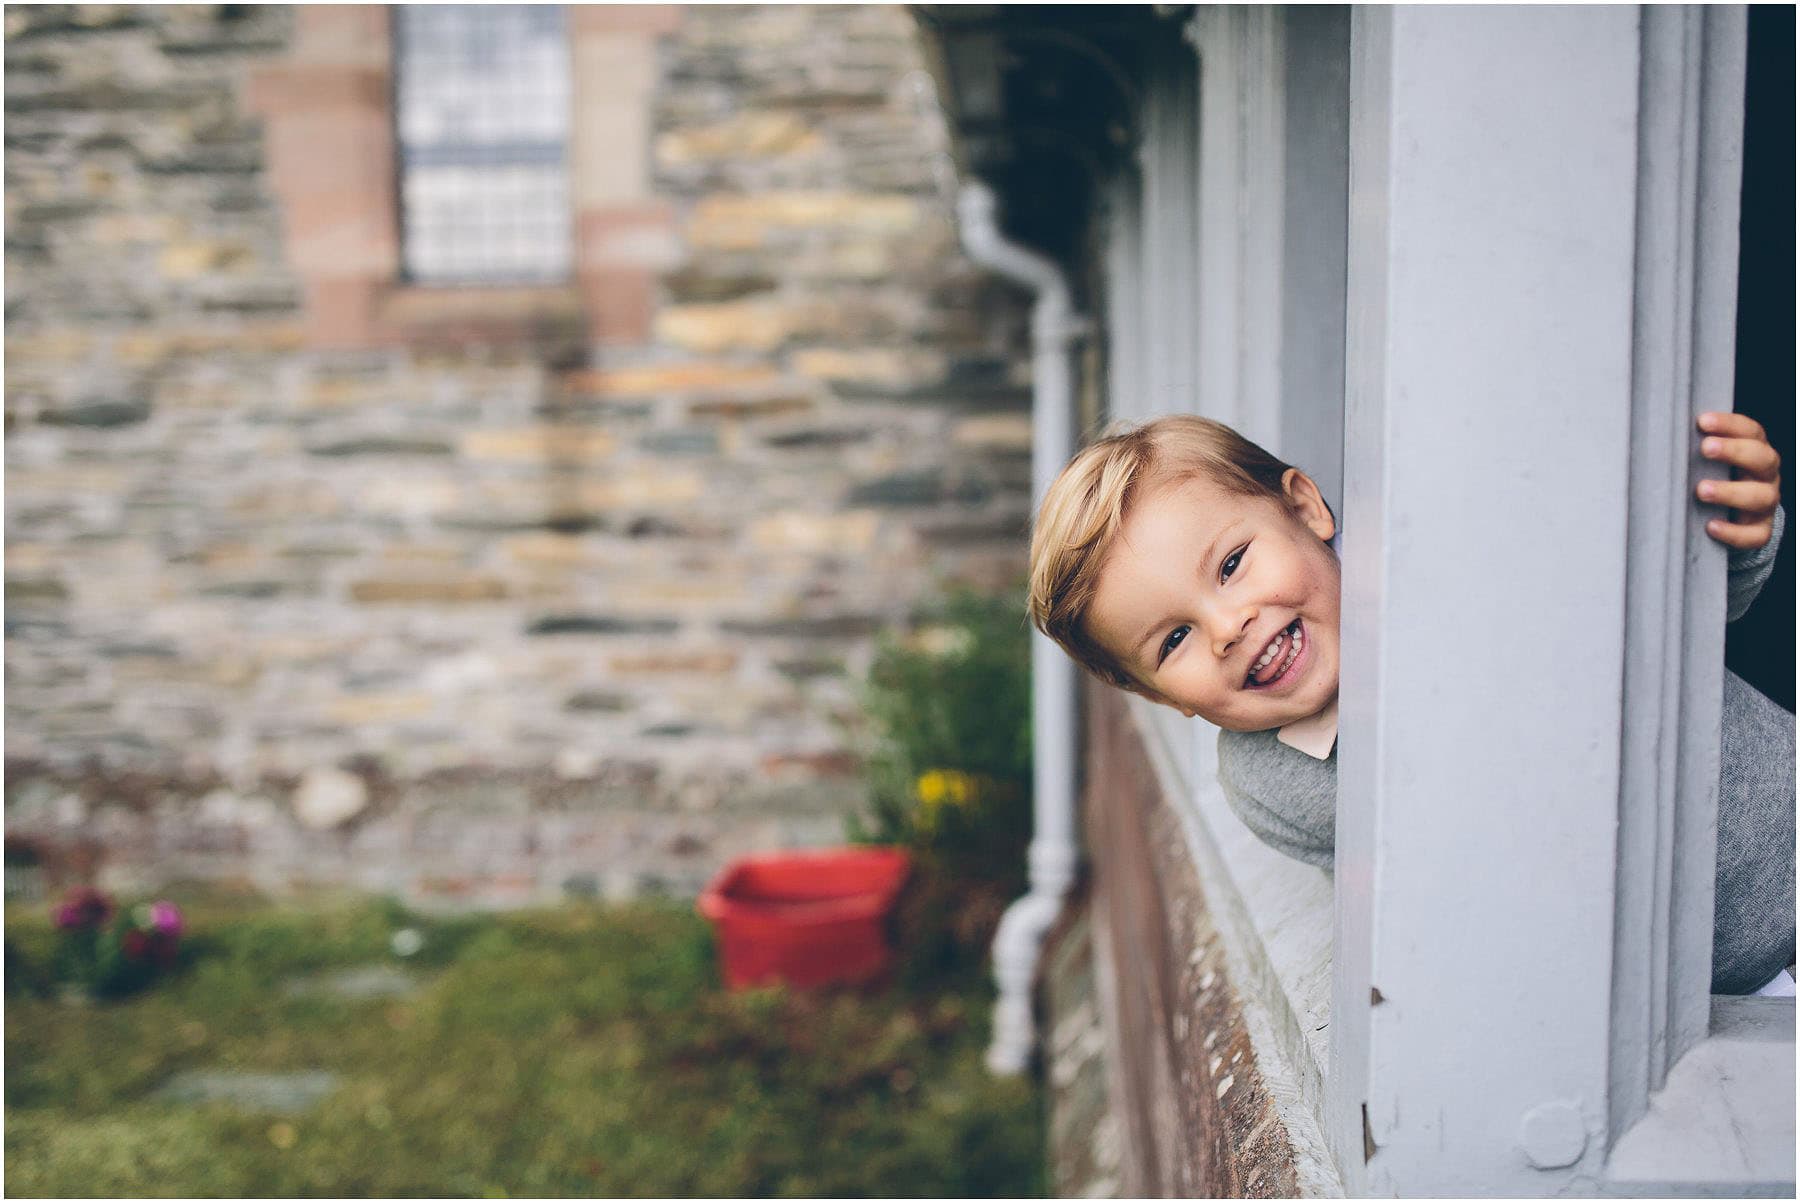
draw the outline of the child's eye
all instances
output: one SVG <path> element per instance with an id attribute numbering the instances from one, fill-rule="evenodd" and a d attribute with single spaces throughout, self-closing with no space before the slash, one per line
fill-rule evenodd
<path id="1" fill-rule="evenodd" d="M 1172 630 L 1163 643 L 1159 651 L 1157 662 L 1159 666 L 1162 662 L 1182 641 L 1191 629 L 1189 626 L 1183 625 Z"/>
<path id="2" fill-rule="evenodd" d="M 1244 547 L 1240 548 L 1228 555 L 1222 563 L 1220 575 L 1221 581 L 1228 579 L 1235 571 L 1248 547 L 1247 543 Z"/>

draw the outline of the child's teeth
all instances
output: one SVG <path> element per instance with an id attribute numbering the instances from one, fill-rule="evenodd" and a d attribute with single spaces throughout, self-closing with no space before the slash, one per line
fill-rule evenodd
<path id="1" fill-rule="evenodd" d="M 1256 664 L 1257 669 L 1264 667 L 1282 650 L 1282 638 L 1278 636 L 1259 659 Z"/>

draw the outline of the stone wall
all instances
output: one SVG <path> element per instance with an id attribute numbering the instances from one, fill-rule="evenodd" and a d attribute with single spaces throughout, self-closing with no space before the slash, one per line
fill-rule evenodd
<path id="1" fill-rule="evenodd" d="M 856 686 L 882 630 L 905 631 L 946 587 L 1005 588 L 1021 577 L 1030 478 L 1023 303 L 960 258 L 938 154 L 945 142 L 909 19 L 898 7 L 691 7 L 657 33 L 650 111 L 578 113 L 576 140 L 639 120 L 658 221 L 649 252 L 628 233 L 618 254 L 653 266 L 638 335 L 567 343 L 567 328 L 474 321 L 515 302 L 506 292 L 435 299 L 390 289 L 381 337 L 345 350 L 302 268 L 253 85 L 295 55 L 295 29 L 324 11 L 252 6 L 12 6 L 6 18 L 6 812 L 9 843 L 32 842 L 56 879 L 86 874 L 123 889 L 185 877 L 388 889 L 419 901 L 498 902 L 695 887 L 728 856 L 757 846 L 834 841 L 860 798 Z M 470 315 L 413 338 L 404 315 L 443 304 Z"/>

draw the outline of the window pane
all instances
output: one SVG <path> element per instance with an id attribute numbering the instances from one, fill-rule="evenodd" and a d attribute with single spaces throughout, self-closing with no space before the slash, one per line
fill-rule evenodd
<path id="1" fill-rule="evenodd" d="M 407 279 L 424 283 L 500 283 L 566 279 L 572 263 L 568 198 L 567 144 L 570 88 L 564 14 L 562 6 L 424 5 L 396 8 L 396 122 L 400 157 L 403 267 Z"/>

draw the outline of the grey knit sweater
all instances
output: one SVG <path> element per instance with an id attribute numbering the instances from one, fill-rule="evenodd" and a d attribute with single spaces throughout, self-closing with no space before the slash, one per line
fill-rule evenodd
<path id="1" fill-rule="evenodd" d="M 1723 697 L 1712 990 L 1717 994 L 1755 991 L 1795 958 L 1795 718 L 1727 669 Z M 1337 761 L 1335 747 L 1324 761 L 1279 742 L 1274 730 L 1219 733 L 1219 778 L 1232 809 L 1263 842 L 1290 856 L 1330 871 L 1333 864 Z M 1785 515 L 1778 507 L 1771 539 L 1764 548 L 1729 555 L 1727 621 L 1745 614 L 1771 572 L 1784 531 Z"/>

